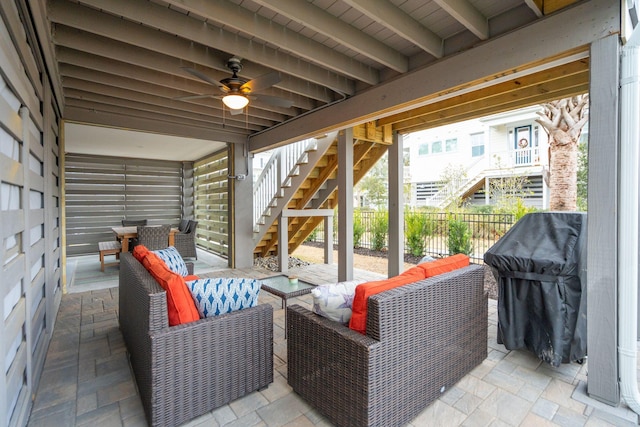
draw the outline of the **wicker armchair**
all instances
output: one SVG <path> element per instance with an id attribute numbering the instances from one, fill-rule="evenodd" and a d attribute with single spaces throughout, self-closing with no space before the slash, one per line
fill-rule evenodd
<path id="1" fill-rule="evenodd" d="M 170 225 L 160 225 L 156 226 L 137 226 L 137 239 L 135 239 L 135 245 L 144 245 L 150 250 L 155 250 L 167 248 L 168 244 L 171 227 Z"/>
<path id="2" fill-rule="evenodd" d="M 487 357 L 487 297 L 483 288 L 484 268 L 473 264 L 467 267 L 377 294 L 368 298 L 367 334 L 363 335 L 340 324 L 317 315 L 298 305 L 288 306 L 287 335 L 288 382 L 299 395 L 337 426 L 398 426 L 408 423 L 430 404 Z"/>
<path id="3" fill-rule="evenodd" d="M 193 257 L 197 259 L 196 245 L 195 240 L 198 221 L 189 220 L 184 232 L 176 233 L 174 236 L 174 244 L 176 248 L 180 254 L 183 258 L 188 257 Z"/>
<path id="4" fill-rule="evenodd" d="M 254 307 L 185 324 L 169 327 L 168 321 L 166 293 L 144 267 L 130 253 L 123 253 L 121 258 L 119 282 L 119 322 L 149 426 L 177 426 L 257 390 L 265 389 L 273 381 L 273 310 L 270 304 L 260 304 Z M 192 273 L 193 263 L 187 262 L 188 269 Z"/>

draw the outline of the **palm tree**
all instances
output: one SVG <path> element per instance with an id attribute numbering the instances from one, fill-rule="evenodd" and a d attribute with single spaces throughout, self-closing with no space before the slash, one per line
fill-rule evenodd
<path id="1" fill-rule="evenodd" d="M 577 178 L 578 156 L 578 141 L 583 127 L 588 120 L 588 105 L 589 101 L 588 93 L 543 104 L 543 111 L 538 113 L 540 117 L 537 121 L 545 130 L 549 137 L 549 168 L 550 210 L 573 211 L 577 210 Z"/>

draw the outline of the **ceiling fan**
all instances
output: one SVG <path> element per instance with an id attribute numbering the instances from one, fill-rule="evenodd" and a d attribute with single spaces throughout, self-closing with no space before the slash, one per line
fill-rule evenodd
<path id="1" fill-rule="evenodd" d="M 289 108 L 293 106 L 293 102 L 289 100 L 277 97 L 255 93 L 277 84 L 281 79 L 278 72 L 271 72 L 248 81 L 237 76 L 242 69 L 241 58 L 233 57 L 228 60 L 226 65 L 233 73 L 231 77 L 218 81 L 195 69 L 190 67 L 181 67 L 186 71 L 207 83 L 217 87 L 222 93 L 221 95 L 211 94 L 194 95 L 176 98 L 182 100 L 210 97 L 221 98 L 223 103 L 230 109 L 231 114 L 240 114 L 249 102 L 251 98 L 267 104 L 279 107 Z"/>

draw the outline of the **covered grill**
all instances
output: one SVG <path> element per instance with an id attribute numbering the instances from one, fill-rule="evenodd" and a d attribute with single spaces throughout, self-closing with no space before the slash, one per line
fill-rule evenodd
<path id="1" fill-rule="evenodd" d="M 586 213 L 542 212 L 525 215 L 495 244 L 484 254 L 484 260 L 492 269 L 498 283 L 498 341 L 510 350 L 527 348 L 542 360 L 556 367 L 563 363 L 583 360 L 587 351 L 586 308 Z"/>

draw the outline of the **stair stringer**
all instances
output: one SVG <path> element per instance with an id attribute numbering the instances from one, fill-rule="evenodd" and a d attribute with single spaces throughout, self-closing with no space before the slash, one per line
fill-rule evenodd
<path id="1" fill-rule="evenodd" d="M 307 162 L 303 164 L 299 164 L 295 175 L 289 175 L 288 186 L 283 188 L 281 186 L 280 196 L 276 205 L 271 207 L 268 215 L 263 216 L 263 223 L 258 225 L 258 231 L 253 233 L 253 241 L 254 247 L 258 245 L 269 229 L 273 226 L 283 209 L 286 208 L 298 189 L 306 179 L 320 159 L 321 159 L 337 137 L 337 132 L 332 132 L 323 138 L 317 140 L 317 149 L 313 151 L 307 152 Z"/>
<path id="2" fill-rule="evenodd" d="M 354 173 L 354 186 L 358 183 L 375 164 L 388 150 L 388 145 L 384 145 L 364 142 L 364 144 L 370 144 L 368 147 L 364 146 L 354 154 L 354 162 L 357 169 Z M 301 217 L 296 219 L 292 218 L 294 225 L 290 226 L 288 247 L 291 254 L 299 246 L 300 246 L 317 225 L 324 220 L 320 217 Z M 311 209 L 318 209 L 325 208 L 333 209 L 338 205 L 337 200 L 337 193 L 338 183 L 337 179 L 330 179 L 326 181 L 326 187 L 318 192 L 318 197 L 314 198 L 309 204 Z"/>

